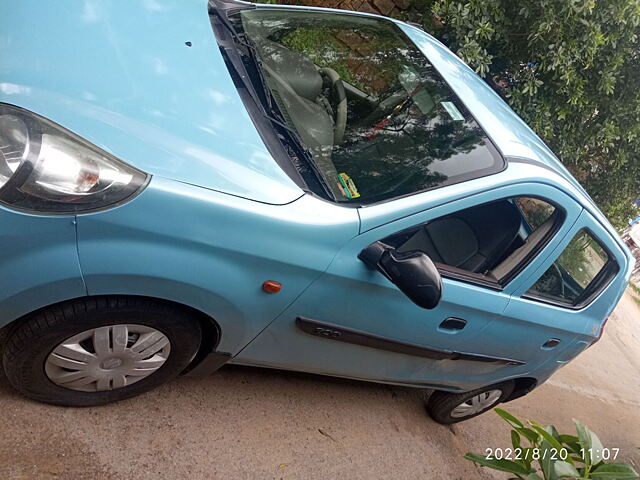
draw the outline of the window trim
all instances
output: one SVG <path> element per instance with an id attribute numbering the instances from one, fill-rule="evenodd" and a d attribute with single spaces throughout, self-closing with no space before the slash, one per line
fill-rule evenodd
<path id="1" fill-rule="evenodd" d="M 606 246 L 595 232 L 587 226 L 583 226 L 574 234 L 569 242 L 555 258 L 552 264 L 556 262 L 574 238 L 581 232 L 585 231 L 603 250 L 608 255 L 608 260 L 579 296 L 573 304 L 565 303 L 533 294 L 522 293 L 521 298 L 535 301 L 574 311 L 583 309 L 591 305 L 596 298 L 610 285 L 620 271 L 620 267 L 613 254 L 610 249 Z M 540 277 L 539 276 L 529 288 L 533 287 Z"/>
<path id="2" fill-rule="evenodd" d="M 472 272 L 445 264 L 434 262 L 434 264 L 442 277 L 460 281 L 478 286 L 485 287 L 497 291 L 502 291 L 505 285 L 500 284 L 495 278 L 495 277 Z"/>
<path id="3" fill-rule="evenodd" d="M 523 271 L 529 265 L 530 265 L 543 249 L 548 245 L 565 223 L 567 213 L 565 209 L 551 201 L 542 197 L 534 195 L 529 195 L 528 198 L 536 198 L 545 202 L 554 207 L 553 216 L 557 211 L 557 216 L 551 228 L 540 240 L 523 259 L 518 265 L 497 281 L 500 285 L 504 286 L 508 284 Z M 523 213 L 521 213 L 525 222 L 530 225 Z M 521 211 L 520 207 L 517 205 L 515 206 Z M 526 195 L 520 195 L 524 197 Z"/>

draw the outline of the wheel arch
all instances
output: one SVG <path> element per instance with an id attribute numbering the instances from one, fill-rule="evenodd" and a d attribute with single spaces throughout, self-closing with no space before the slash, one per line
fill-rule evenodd
<path id="1" fill-rule="evenodd" d="M 511 379 L 514 383 L 514 388 L 511 394 L 503 402 L 508 402 L 524 396 L 531 392 L 532 390 L 536 388 L 538 384 L 538 379 L 531 377 L 522 377 Z"/>
<path id="2" fill-rule="evenodd" d="M 129 299 L 135 298 L 143 300 L 148 300 L 165 304 L 182 310 L 199 323 L 202 330 L 202 336 L 200 346 L 196 354 L 185 371 L 186 372 L 196 367 L 209 353 L 214 352 L 219 344 L 222 337 L 222 331 L 218 322 L 208 314 L 203 311 L 186 304 L 167 299 L 143 295 L 107 294 L 105 295 L 91 295 L 72 298 L 49 304 L 36 309 L 10 321 L 5 325 L 0 328 L 0 351 L 11 332 L 16 328 L 24 321 L 41 312 L 50 308 L 70 304 L 76 301 L 91 298 L 95 299 L 100 298 L 116 299 L 120 297 L 125 297 Z"/>

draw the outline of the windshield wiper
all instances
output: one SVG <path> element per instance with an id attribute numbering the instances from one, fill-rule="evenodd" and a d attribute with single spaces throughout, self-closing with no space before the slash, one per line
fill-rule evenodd
<path id="1" fill-rule="evenodd" d="M 298 132 L 293 128 L 287 124 L 283 114 L 274 99 L 263 70 L 263 64 L 259 57 L 259 53 L 254 41 L 244 33 L 236 33 L 237 42 L 242 45 L 250 52 L 249 56 L 259 84 L 262 90 L 266 105 L 263 103 L 263 116 L 278 127 L 280 128 L 280 134 L 286 133 L 288 143 L 292 144 L 297 158 L 301 158 L 307 167 L 311 169 L 314 173 L 326 194 L 332 199 L 336 200 L 335 196 L 329 187 L 324 177 L 312 159 L 312 155 L 305 146 Z"/>
<path id="2" fill-rule="evenodd" d="M 246 48 L 247 56 L 251 61 L 254 72 L 254 76 L 262 90 L 263 95 L 267 105 L 268 109 L 271 114 L 276 113 L 280 116 L 280 112 L 274 109 L 271 92 L 264 74 L 263 69 L 264 68 L 254 41 L 244 32 L 234 32 L 236 41 L 239 44 Z"/>
<path id="3" fill-rule="evenodd" d="M 249 60 L 251 73 L 244 62 L 243 69 L 249 77 L 249 81 L 244 81 L 248 91 L 261 108 L 263 116 L 275 127 L 276 133 L 287 146 L 285 148 L 289 150 L 288 156 L 294 156 L 300 161 L 312 172 L 313 176 L 330 199 L 337 200 L 335 195 L 328 185 L 326 180 L 313 160 L 312 155 L 305 146 L 297 131 L 288 125 L 280 109 L 275 102 L 263 71 L 263 65 L 255 42 L 243 31 L 238 31 L 232 21 L 227 17 L 226 12 L 213 9 L 212 14 L 216 16 L 231 35 L 234 43 L 242 47 L 236 49 L 240 54 Z M 261 96 L 257 91 L 261 89 Z"/>
<path id="4" fill-rule="evenodd" d="M 303 160 L 306 166 L 311 170 L 326 194 L 333 200 L 338 200 L 328 185 L 324 176 L 317 166 L 313 159 L 311 152 L 306 148 L 298 132 L 284 123 L 265 112 L 264 116 L 276 126 L 280 128 L 279 134 L 282 136 L 286 134 L 286 140 L 296 157 Z"/>

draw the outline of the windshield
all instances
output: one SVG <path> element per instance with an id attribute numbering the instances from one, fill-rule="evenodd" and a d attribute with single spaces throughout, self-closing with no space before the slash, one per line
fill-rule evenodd
<path id="1" fill-rule="evenodd" d="M 475 120 L 423 55 L 395 24 L 385 20 L 354 15 L 264 8 L 240 11 L 237 29 L 244 31 L 259 57 L 259 68 L 281 116 L 306 149 L 334 200 L 347 203 L 368 204 L 494 173 L 502 169 L 503 161 Z"/>

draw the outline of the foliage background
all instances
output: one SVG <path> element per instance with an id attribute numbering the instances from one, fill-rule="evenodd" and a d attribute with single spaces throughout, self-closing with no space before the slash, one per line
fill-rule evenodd
<path id="1" fill-rule="evenodd" d="M 424 29 L 442 41 L 482 76 L 536 132 L 550 147 L 582 184 L 613 223 L 621 229 L 628 219 L 637 215 L 633 203 L 640 195 L 640 0 L 464 0 L 281 0 L 265 0 L 271 3 L 306 4 L 378 13 L 421 24 Z"/>

